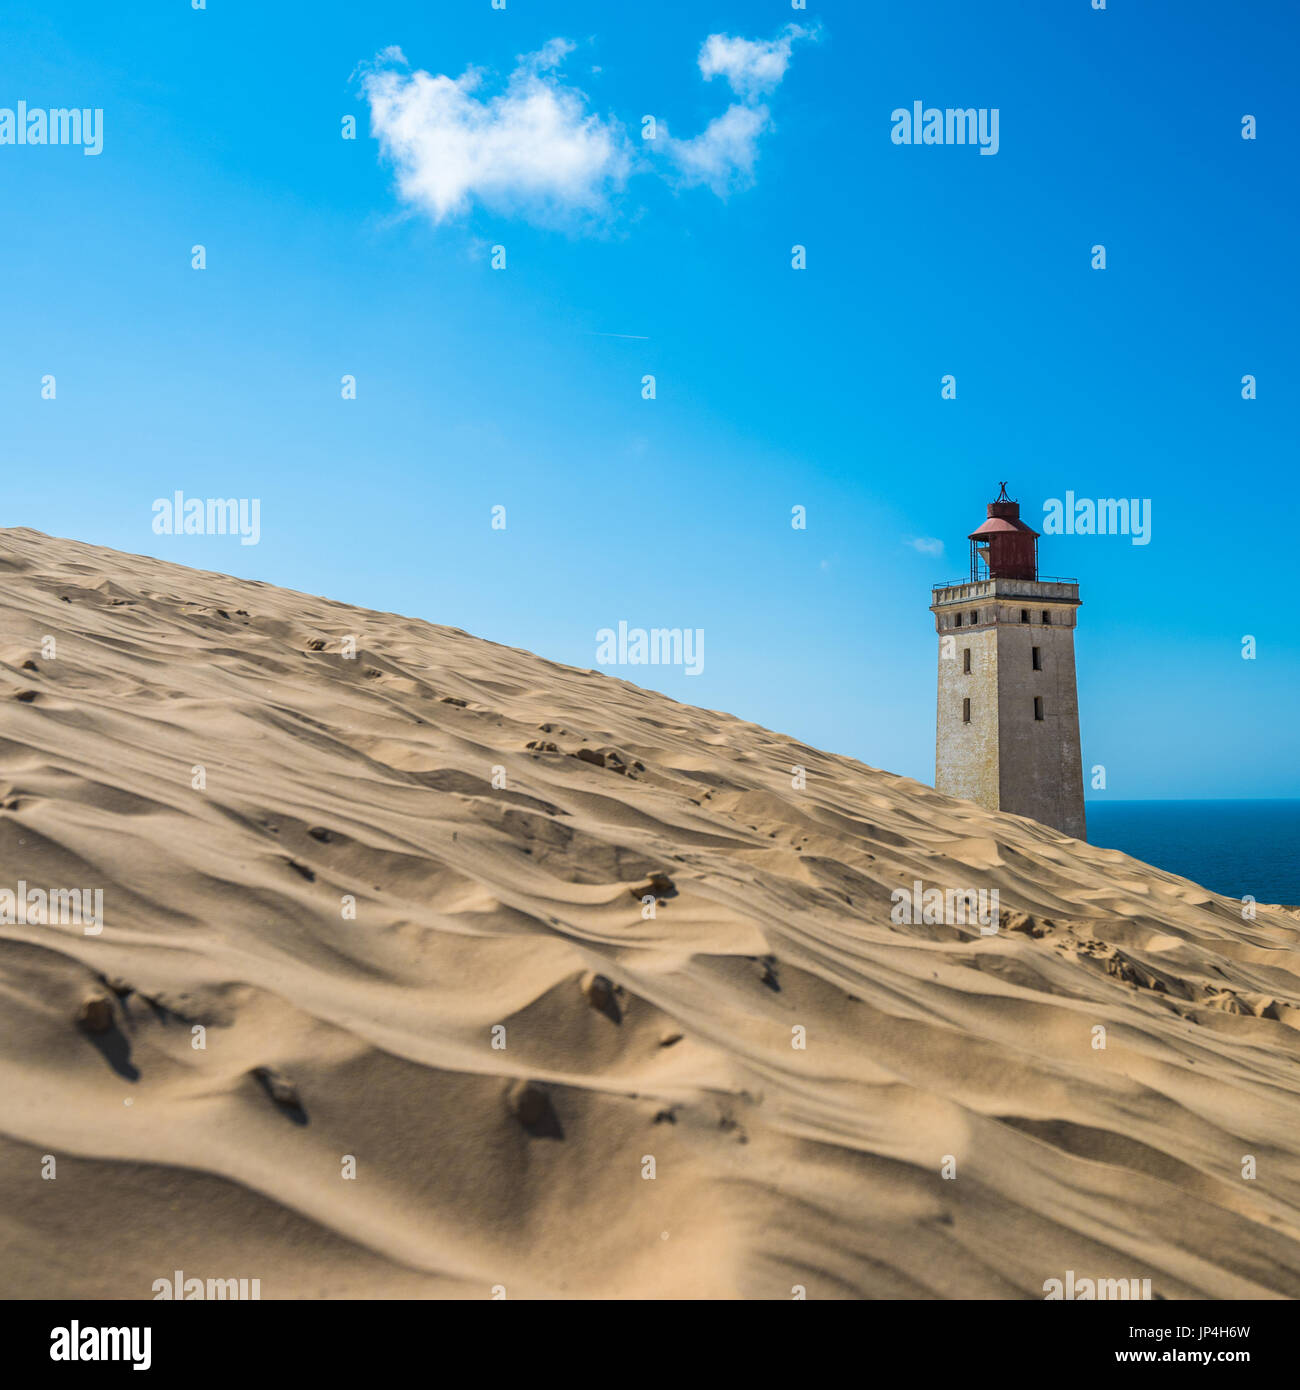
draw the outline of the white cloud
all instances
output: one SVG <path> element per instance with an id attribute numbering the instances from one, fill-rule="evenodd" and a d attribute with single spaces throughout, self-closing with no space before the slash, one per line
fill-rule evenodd
<path id="1" fill-rule="evenodd" d="M 576 46 L 572 41 L 557 37 L 549 40 L 535 53 L 518 56 L 517 60 L 522 70 L 539 72 L 553 70 L 561 66 L 567 55 L 575 50 Z"/>
<path id="2" fill-rule="evenodd" d="M 752 182 L 754 165 L 757 159 L 759 138 L 771 123 L 766 106 L 755 107 L 733 104 L 723 114 L 712 121 L 701 134 L 686 140 L 674 140 L 665 128 L 661 138 L 663 150 L 677 166 L 682 184 L 690 185 L 706 184 L 721 197 L 732 189 Z"/>
<path id="3" fill-rule="evenodd" d="M 795 41 L 802 39 L 819 40 L 820 30 L 789 24 L 773 40 L 753 40 L 717 33 L 707 36 L 698 56 L 699 69 L 707 81 L 721 74 L 742 101 L 731 104 L 721 116 L 714 118 L 702 133 L 687 140 L 664 139 L 661 148 L 676 165 L 682 185 L 706 184 L 719 196 L 752 183 L 760 137 L 772 127 L 769 109 L 757 99 L 776 88 L 784 78 Z"/>
<path id="4" fill-rule="evenodd" d="M 790 24 L 774 40 L 752 40 L 721 34 L 711 34 L 705 41 L 698 58 L 700 71 L 707 81 L 718 75 L 724 76 L 735 93 L 745 99 L 750 100 L 774 90 L 782 81 L 789 63 L 794 42 L 806 38 L 816 40 L 819 36 L 817 30 Z"/>
<path id="5" fill-rule="evenodd" d="M 922 554 L 936 557 L 944 554 L 944 542 L 940 539 L 925 537 L 908 539 L 907 544 Z"/>
<path id="6" fill-rule="evenodd" d="M 543 220 L 562 220 L 576 213 L 601 214 L 611 191 L 621 186 L 632 163 L 623 127 L 590 112 L 585 94 L 565 83 L 557 71 L 574 44 L 553 38 L 536 53 L 525 55 L 499 95 L 481 97 L 482 73 L 470 67 L 459 79 L 409 69 L 399 49 L 387 49 L 362 72 L 361 85 L 371 110 L 371 128 L 385 157 L 395 165 L 401 197 L 437 222 L 465 213 L 474 201 L 498 213 L 522 213 Z"/>
<path id="7" fill-rule="evenodd" d="M 394 165 L 400 198 L 438 223 L 464 214 L 476 203 L 498 214 L 525 216 L 538 223 L 556 223 L 603 216 L 631 173 L 653 168 L 649 149 L 638 155 L 618 119 L 593 114 L 584 91 L 566 82 L 559 69 L 576 46 L 568 39 L 552 38 L 536 52 L 520 56 L 517 67 L 497 94 L 484 96 L 485 74 L 470 66 L 458 79 L 411 68 L 400 47 L 388 47 L 360 70 L 361 89 L 370 106 L 372 131 L 383 157 Z M 789 24 L 772 40 L 752 40 L 714 33 L 705 40 L 697 61 L 706 80 L 721 74 L 739 98 L 695 137 L 677 141 L 662 122 L 653 153 L 669 162 L 665 171 L 681 186 L 705 185 L 719 196 L 752 183 L 761 137 L 773 127 L 769 111 L 759 98 L 782 82 L 795 41 L 820 39 L 820 29 Z"/>

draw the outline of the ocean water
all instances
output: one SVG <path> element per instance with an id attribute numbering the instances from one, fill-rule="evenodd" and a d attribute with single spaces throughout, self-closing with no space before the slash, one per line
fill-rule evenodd
<path id="1" fill-rule="evenodd" d="M 1259 902 L 1300 905 L 1300 800 L 1237 800 L 1179 800 L 1129 801 L 1091 800 L 1086 803 L 1087 837 L 1090 844 L 1120 850 L 1156 866 L 1191 879 L 1214 891 L 1237 898 L 1250 894 Z"/>

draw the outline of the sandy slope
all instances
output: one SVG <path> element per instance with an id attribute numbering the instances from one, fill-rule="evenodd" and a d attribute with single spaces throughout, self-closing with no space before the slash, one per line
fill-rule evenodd
<path id="1" fill-rule="evenodd" d="M 142 1297 L 165 1275 L 260 1278 L 263 1297 L 330 1296 L 621 1296 L 870 1297 L 1038 1297 L 1051 1276 L 1148 1277 L 1163 1297 L 1300 1295 L 1300 921 L 1277 911 L 1243 923 L 1238 906 L 1173 876 L 712 712 L 427 624 L 16 530 L 0 533 L 0 886 L 103 887 L 107 927 L 0 926 L 0 1294 Z M 999 888 L 1004 930 L 891 924 L 890 890 L 920 878 L 927 886 Z M 82 1000 L 111 1000 L 113 1029 L 96 1035 L 74 1021 Z M 673 880 L 651 920 L 631 890 L 656 871 Z M 582 748 L 618 753 L 626 773 L 574 757 Z M 593 970 L 618 987 L 610 998 L 582 985 Z"/>

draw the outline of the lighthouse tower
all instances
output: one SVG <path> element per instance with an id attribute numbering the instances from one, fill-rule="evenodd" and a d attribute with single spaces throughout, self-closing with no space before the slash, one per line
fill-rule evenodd
<path id="1" fill-rule="evenodd" d="M 1074 837 L 1086 838 L 1073 635 L 1080 603 L 1077 580 L 1039 577 L 1037 555 L 1038 534 L 1020 519 L 1018 503 L 1007 496 L 1005 482 L 997 499 L 987 505 L 987 520 L 970 535 L 970 580 L 934 586 L 931 606 L 939 639 L 935 789 L 991 809 L 1030 817 Z"/>

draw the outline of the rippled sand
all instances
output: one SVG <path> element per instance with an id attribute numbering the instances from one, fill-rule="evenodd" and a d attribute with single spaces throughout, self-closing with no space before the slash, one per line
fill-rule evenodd
<path id="1" fill-rule="evenodd" d="M 0 1295 L 150 1298 L 160 1278 L 260 1278 L 262 1297 L 664 1297 L 1040 1298 L 1051 1277 L 1149 1277 L 1162 1297 L 1300 1296 L 1300 920 L 1271 908 L 1244 922 L 1239 905 L 1164 872 L 722 715 L 435 625 L 13 529 L 0 533 L 0 887 L 102 888 L 105 926 L 0 925 Z M 1001 929 L 891 923 L 891 890 L 925 887 L 999 889 Z"/>

